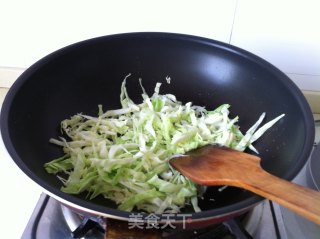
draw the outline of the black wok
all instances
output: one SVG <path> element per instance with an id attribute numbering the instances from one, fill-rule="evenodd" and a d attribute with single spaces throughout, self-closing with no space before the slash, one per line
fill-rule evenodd
<path id="1" fill-rule="evenodd" d="M 106 36 L 77 43 L 52 53 L 34 64 L 19 77 L 6 96 L 1 113 L 1 132 L 6 147 L 12 158 L 22 171 L 43 188 L 48 193 L 67 205 L 86 212 L 122 220 L 128 220 L 130 213 L 117 210 L 115 204 L 100 197 L 90 201 L 83 195 L 69 195 L 60 191 L 61 183 L 56 176 L 47 174 L 43 167 L 45 163 L 63 154 L 61 150 L 48 142 L 49 138 L 60 136 L 59 126 L 60 121 L 80 112 L 96 116 L 98 104 L 103 104 L 105 110 L 119 107 L 120 85 L 127 74 L 132 73 L 127 85 L 128 91 L 133 100 L 138 102 L 142 99 L 138 78 L 142 78 L 143 84 L 148 93 L 152 93 L 156 82 L 165 82 L 166 75 L 171 78 L 171 84 L 163 84 L 161 91 L 165 93 L 173 93 L 183 102 L 191 101 L 195 104 L 206 106 L 209 110 L 223 103 L 231 103 L 231 115 L 240 117 L 239 124 L 243 132 L 256 121 L 262 112 L 267 112 L 267 121 L 285 112 L 286 116 L 282 119 L 255 144 L 260 153 L 263 168 L 275 175 L 291 181 L 304 165 L 312 148 L 314 137 L 314 123 L 310 109 L 302 93 L 288 77 L 272 65 L 251 53 L 230 45 L 216 41 L 192 36 L 162 33 L 133 33 Z M 218 221 L 241 214 L 264 199 L 246 191 L 230 187 L 221 192 L 213 187 L 208 190 L 200 204 L 203 211 L 199 213 L 193 213 L 187 206 L 182 212 L 192 214 L 193 222 Z M 177 221 L 182 220 L 176 216 Z"/>

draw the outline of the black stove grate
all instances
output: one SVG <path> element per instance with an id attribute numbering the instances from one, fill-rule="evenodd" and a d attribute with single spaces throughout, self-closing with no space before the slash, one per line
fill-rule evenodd
<path id="1" fill-rule="evenodd" d="M 40 199 L 21 239 L 54 238 L 66 238 L 64 239 L 81 238 L 87 239 L 92 238 L 104 238 L 106 225 L 101 225 L 101 218 L 91 218 L 81 217 L 81 221 L 76 228 L 72 229 L 66 224 L 61 208 L 62 208 L 60 203 L 47 195 L 43 194 Z M 173 230 L 165 229 L 161 232 L 161 239 L 249 239 L 256 238 L 249 234 L 243 225 L 244 225 L 243 220 L 246 215 L 218 224 L 209 226 L 205 228 L 195 230 L 175 229 Z M 279 233 L 275 233 L 277 234 L 271 238 L 281 238 Z"/>

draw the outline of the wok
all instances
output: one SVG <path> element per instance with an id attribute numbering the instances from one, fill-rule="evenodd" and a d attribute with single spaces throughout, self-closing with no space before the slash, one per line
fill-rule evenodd
<path id="1" fill-rule="evenodd" d="M 161 92 L 174 94 L 179 100 L 205 106 L 210 110 L 225 102 L 231 104 L 231 116 L 240 116 L 239 124 L 243 133 L 256 121 L 262 112 L 267 112 L 266 122 L 283 113 L 287 115 L 260 138 L 255 144 L 262 159 L 262 167 L 269 172 L 284 179 L 292 180 L 304 165 L 312 148 L 314 136 L 314 124 L 311 111 L 302 93 L 288 77 L 274 66 L 253 54 L 233 46 L 213 40 L 194 36 L 169 33 L 127 33 L 96 38 L 73 44 L 50 54 L 34 64 L 21 75 L 10 89 L 3 104 L 1 114 L 1 132 L 6 147 L 12 158 L 25 174 L 38 184 L 50 195 L 69 206 L 88 213 L 127 221 L 131 213 L 118 210 L 114 203 L 100 197 L 90 200 L 86 198 L 86 194 L 70 195 L 60 191 L 61 183 L 56 176 L 46 173 L 43 164 L 62 155 L 61 149 L 47 142 L 52 137 L 57 138 L 60 134 L 60 121 L 80 112 L 91 115 L 97 115 L 97 105 L 102 104 L 105 110 L 119 107 L 120 86 L 125 76 L 131 73 L 131 77 L 127 81 L 127 88 L 130 96 L 136 102 L 141 101 L 141 92 L 138 79 L 142 77 L 142 82 L 147 92 L 152 93 L 156 82 L 163 82 Z M 210 187 L 199 204 L 203 211 L 198 213 L 193 213 L 190 207 L 183 208 L 182 213 L 192 214 L 192 223 L 208 221 L 219 221 L 231 218 L 248 210 L 264 199 L 247 191 L 231 187 L 219 192 L 216 187 Z M 167 75 L 172 79 L 170 84 L 165 84 Z M 182 222 L 181 217 L 175 216 L 176 223 Z"/>

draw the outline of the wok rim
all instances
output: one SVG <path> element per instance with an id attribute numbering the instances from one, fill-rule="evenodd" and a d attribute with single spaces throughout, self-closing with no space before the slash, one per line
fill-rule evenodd
<path id="1" fill-rule="evenodd" d="M 291 181 L 298 173 L 307 161 L 312 149 L 315 133 L 313 116 L 310 107 L 301 91 L 290 78 L 272 64 L 252 53 L 235 46 L 215 40 L 202 37 L 177 33 L 155 32 L 135 32 L 131 33 L 123 33 L 98 37 L 74 43 L 51 53 L 37 61 L 22 73 L 14 83 L 8 92 L 2 104 L 0 119 L 0 126 L 3 142 L 9 154 L 19 168 L 30 178 L 39 185 L 50 195 L 61 202 L 65 202 L 72 206 L 79 207 L 83 210 L 92 212 L 95 214 L 124 220 L 128 220 L 132 212 L 126 212 L 116 209 L 98 205 L 88 200 L 84 200 L 75 196 L 64 193 L 52 186 L 43 179 L 37 176 L 24 162 L 19 156 L 13 146 L 10 136 L 10 131 L 8 126 L 9 122 L 8 118 L 12 101 L 22 85 L 40 68 L 47 64 L 52 60 L 76 48 L 87 44 L 91 44 L 95 41 L 99 41 L 111 39 L 123 39 L 140 37 L 145 38 L 162 38 L 177 39 L 182 41 L 193 42 L 200 44 L 204 44 L 223 49 L 251 60 L 276 74 L 281 81 L 295 98 L 299 105 L 303 113 L 305 132 L 304 146 L 296 165 L 288 170 L 282 178 Z M 253 206 L 265 199 L 261 197 L 253 194 L 248 198 L 233 204 L 196 213 L 190 213 L 193 220 L 199 221 L 208 219 L 217 218 L 234 213 Z"/>

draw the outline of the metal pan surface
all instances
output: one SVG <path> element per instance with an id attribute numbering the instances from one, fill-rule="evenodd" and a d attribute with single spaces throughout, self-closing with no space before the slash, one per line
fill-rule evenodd
<path id="1" fill-rule="evenodd" d="M 299 172 L 308 158 L 313 144 L 314 132 L 314 122 L 309 106 L 300 90 L 285 74 L 269 63 L 255 55 L 239 48 L 213 40 L 194 36 L 169 33 L 143 33 L 130 33 L 106 36 L 88 40 L 71 45 L 52 53 L 35 63 L 20 76 L 11 88 L 4 101 L 1 113 L 1 131 L 4 143 L 12 158 L 22 171 L 38 184 L 48 193 L 69 206 L 94 214 L 128 221 L 130 213 L 118 210 L 114 203 L 99 197 L 89 201 L 85 195 L 69 195 L 60 191 L 61 183 L 55 176 L 47 174 L 43 168 L 43 164 L 63 154 L 60 149 L 48 143 L 49 138 L 59 136 L 59 125 L 62 120 L 80 112 L 91 115 L 96 114 L 98 104 L 103 104 L 105 110 L 119 107 L 120 86 L 125 76 L 131 73 L 131 80 L 127 83 L 128 92 L 134 101 L 139 101 L 141 92 L 138 81 L 140 77 L 147 92 L 152 92 L 156 82 L 164 82 L 167 75 L 171 77 L 171 83 L 162 85 L 161 91 L 174 94 L 179 100 L 205 106 L 210 110 L 223 103 L 229 103 L 231 107 L 231 115 L 240 117 L 239 124 L 243 132 L 254 123 L 262 112 L 267 112 L 267 121 L 285 112 L 286 116 L 280 121 L 255 144 L 260 153 L 263 168 L 275 175 L 290 180 Z M 222 192 L 213 187 L 208 190 L 199 204 L 203 211 L 195 214 L 187 206 L 182 212 L 192 214 L 193 221 L 214 220 L 231 217 L 247 210 L 264 199 L 246 191 L 230 187 Z"/>

